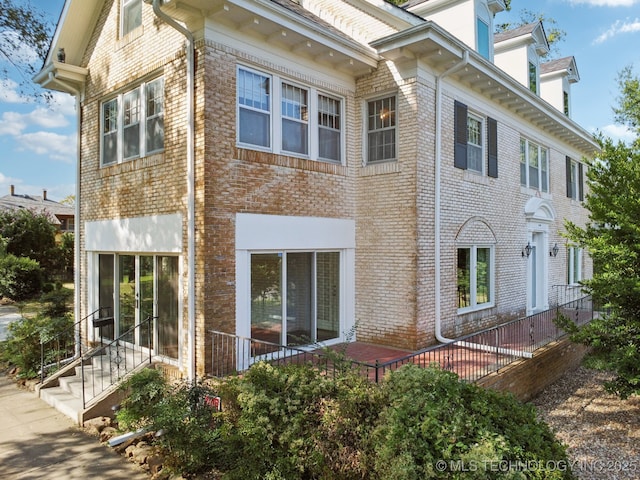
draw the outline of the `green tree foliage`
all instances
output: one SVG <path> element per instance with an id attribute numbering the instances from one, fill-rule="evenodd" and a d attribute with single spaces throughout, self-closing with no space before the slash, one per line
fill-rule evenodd
<path id="1" fill-rule="evenodd" d="M 593 278 L 584 282 L 586 288 L 598 302 L 610 307 L 610 313 L 590 323 L 574 335 L 574 339 L 594 348 L 594 356 L 602 360 L 617 373 L 617 378 L 607 385 L 610 390 L 623 397 L 640 393 L 640 164 L 640 152 L 638 143 L 629 147 L 620 142 L 616 144 L 610 139 L 600 139 L 602 150 L 600 158 L 590 163 L 587 174 L 590 191 L 585 201 L 585 206 L 590 212 L 589 223 L 583 228 L 569 222 L 566 226 L 568 239 L 589 251 L 595 266 Z"/>
<path id="2" fill-rule="evenodd" d="M 590 212 L 588 223 L 583 228 L 569 222 L 566 226 L 568 239 L 589 251 L 595 265 L 593 278 L 584 282 L 586 288 L 598 302 L 609 307 L 610 312 L 574 333 L 573 339 L 593 347 L 593 358 L 616 372 L 617 377 L 605 386 L 622 397 L 640 393 L 640 136 L 628 145 L 602 137 L 598 140 L 602 150 L 598 158 L 590 162 L 587 173 L 589 189 L 584 205 Z M 620 97 L 614 111 L 618 120 L 640 135 L 640 82 L 629 66 L 619 74 Z"/>
<path id="3" fill-rule="evenodd" d="M 6 240 L 6 253 L 19 257 L 26 257 L 38 262 L 47 273 L 54 273 L 58 254 L 55 239 L 56 228 L 52 224 L 49 215 L 34 212 L 28 209 L 0 211 L 0 236 Z"/>
<path id="4" fill-rule="evenodd" d="M 613 108 L 615 121 L 630 128 L 635 132 L 636 136 L 640 139 L 640 79 L 635 75 L 631 66 L 627 66 L 619 73 L 618 80 L 618 86 L 620 94 L 617 100 L 619 104 Z"/>

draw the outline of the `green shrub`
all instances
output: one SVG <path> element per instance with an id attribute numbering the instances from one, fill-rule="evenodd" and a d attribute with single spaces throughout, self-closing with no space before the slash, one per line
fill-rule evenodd
<path id="1" fill-rule="evenodd" d="M 474 384 L 461 382 L 455 374 L 434 368 L 423 369 L 409 365 L 390 374 L 383 386 L 388 395 L 389 405 L 381 414 L 380 421 L 373 433 L 374 478 L 414 479 L 431 478 L 463 479 L 488 478 L 541 478 L 550 479 L 573 478 L 568 465 L 565 449 L 546 424 L 538 420 L 533 406 L 521 403 L 511 395 L 481 388 Z"/>
<path id="2" fill-rule="evenodd" d="M 120 429 L 125 430 L 135 430 L 141 428 L 146 428 L 152 425 L 158 404 L 163 400 L 169 391 L 169 387 L 160 370 L 150 368 L 146 368 L 129 377 L 121 384 L 119 388 L 128 393 L 116 415 L 116 418 Z"/>
<path id="3" fill-rule="evenodd" d="M 72 319 L 68 316 L 51 318 L 40 315 L 22 318 L 9 324 L 7 339 L 2 346 L 2 356 L 3 360 L 19 368 L 21 378 L 36 378 L 39 374 L 42 358 L 41 342 L 46 342 L 55 337 L 60 341 L 54 344 L 54 348 L 46 349 L 44 361 L 45 365 L 55 362 L 66 355 L 66 346 L 73 346 L 74 338 Z"/>
<path id="4" fill-rule="evenodd" d="M 0 259 L 0 296 L 7 297 L 17 301 L 33 297 L 41 292 L 43 285 L 43 273 L 37 261 L 24 257 L 17 257 L 13 255 L 6 255 Z"/>
<path id="5" fill-rule="evenodd" d="M 56 285 L 55 288 L 41 296 L 42 308 L 42 315 L 50 317 L 58 317 L 63 316 L 70 311 L 69 303 L 73 295 L 73 290 L 64 288 L 60 285 Z"/>
<path id="6" fill-rule="evenodd" d="M 226 447 L 219 441 L 222 417 L 207 399 L 215 397 L 215 393 L 200 382 L 186 382 L 169 385 L 160 370 L 145 369 L 128 378 L 120 388 L 129 392 L 116 415 L 120 430 L 132 430 L 143 428 L 155 432 L 160 432 L 155 441 L 156 446 L 160 449 L 164 458 L 164 467 L 187 477 L 209 470 L 228 461 L 222 450 Z"/>
<path id="7" fill-rule="evenodd" d="M 384 403 L 380 388 L 363 377 L 338 365 L 335 379 L 309 365 L 274 366 L 267 363 L 257 363 L 243 376 L 228 381 L 222 390 L 224 410 L 229 427 L 229 450 L 242 460 L 235 463 L 228 475 L 231 479 L 293 478 L 355 479 L 366 478 L 367 466 L 364 462 L 369 434 Z"/>

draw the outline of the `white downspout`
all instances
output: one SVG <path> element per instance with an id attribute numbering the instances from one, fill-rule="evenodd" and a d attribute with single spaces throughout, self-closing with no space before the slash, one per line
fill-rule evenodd
<path id="1" fill-rule="evenodd" d="M 194 176 L 195 162 L 194 139 L 194 55 L 194 39 L 192 33 L 186 28 L 161 10 L 159 4 L 160 0 L 143 0 L 147 3 L 152 3 L 154 13 L 159 18 L 186 37 L 186 48 L 187 102 L 187 193 L 188 197 L 187 216 L 188 229 L 187 236 L 187 285 L 188 345 L 188 365 L 187 372 L 189 380 L 194 380 L 196 376 L 195 361 L 196 363 L 195 342 L 196 329 L 195 324 L 195 181 Z"/>
<path id="2" fill-rule="evenodd" d="M 74 93 L 76 100 L 76 126 L 77 130 L 76 149 L 76 178 L 74 222 L 74 319 L 74 323 L 79 321 L 80 317 L 80 302 L 81 298 L 80 285 L 80 236 L 79 232 L 80 220 L 80 200 L 81 146 L 81 91 L 73 86 L 55 77 L 54 72 L 49 72 L 48 76 L 49 80 L 61 86 L 68 91 Z M 79 355 L 80 335 L 80 331 L 76 332 L 76 355 Z"/>
<path id="3" fill-rule="evenodd" d="M 435 293 L 435 338 L 442 343 L 450 343 L 456 340 L 442 336 L 441 313 L 441 189 L 442 139 L 442 101 L 441 82 L 448 75 L 468 65 L 469 53 L 464 50 L 462 59 L 457 63 L 436 77 L 435 86 L 435 112 L 436 116 L 435 121 L 435 210 L 434 231 L 435 239 L 434 243 L 435 269 L 434 289 Z M 467 342 L 457 342 L 458 346 L 482 350 L 491 352 L 495 352 L 495 347 Z M 533 353 L 522 351 L 502 348 L 498 348 L 497 352 L 503 354 L 531 358 Z"/>
<path id="4" fill-rule="evenodd" d="M 442 91 L 441 82 L 445 77 L 454 72 L 467 65 L 469 56 L 468 51 L 464 50 L 462 59 L 457 63 L 437 76 L 435 80 L 435 178 L 435 209 L 434 232 L 435 277 L 434 281 L 435 301 L 435 335 L 437 340 L 442 343 L 448 343 L 454 340 L 442 336 L 441 315 L 441 190 L 442 120 Z"/>

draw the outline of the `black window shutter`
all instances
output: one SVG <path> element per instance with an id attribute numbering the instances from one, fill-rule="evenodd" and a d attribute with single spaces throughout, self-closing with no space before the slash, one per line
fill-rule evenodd
<path id="1" fill-rule="evenodd" d="M 583 165 L 582 163 L 578 163 L 578 190 L 579 200 L 582 201 L 584 200 L 583 179 Z"/>
<path id="2" fill-rule="evenodd" d="M 488 176 L 495 178 L 498 178 L 498 159 L 497 136 L 497 121 L 492 118 L 487 118 L 487 140 L 488 162 Z"/>
<path id="3" fill-rule="evenodd" d="M 454 165 L 456 168 L 467 169 L 467 106 L 455 100 L 454 105 Z"/>
<path id="4" fill-rule="evenodd" d="M 571 198 L 572 197 L 571 190 L 571 159 L 567 155 L 566 160 L 566 193 L 567 197 Z"/>

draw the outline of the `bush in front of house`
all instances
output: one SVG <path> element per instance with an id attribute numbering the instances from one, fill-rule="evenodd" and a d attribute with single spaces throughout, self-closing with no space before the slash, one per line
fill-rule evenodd
<path id="1" fill-rule="evenodd" d="M 32 298 L 40 293 L 43 287 L 43 272 L 38 262 L 26 257 L 19 257 L 9 254 L 4 256 L 0 256 L 0 297 L 7 297 L 16 301 Z"/>
<path id="2" fill-rule="evenodd" d="M 461 382 L 455 374 L 435 368 L 424 369 L 409 365 L 389 374 L 381 385 L 374 384 L 350 370 L 343 368 L 335 378 L 309 365 L 276 366 L 258 362 L 242 376 L 221 380 L 211 387 L 201 383 L 182 383 L 164 391 L 162 400 L 157 401 L 147 394 L 135 398 L 139 410 L 142 396 L 150 399 L 151 410 L 141 409 L 139 418 L 146 418 L 146 422 L 130 424 L 164 432 L 157 442 L 171 469 L 186 476 L 210 470 L 218 472 L 225 479 L 327 479 L 335 480 L 368 479 L 483 479 L 488 478 L 573 479 L 564 447 L 544 422 L 538 420 L 533 407 L 519 402 L 511 395 L 483 389 L 473 384 Z M 223 412 L 219 412 L 204 398 L 222 397 Z"/>

